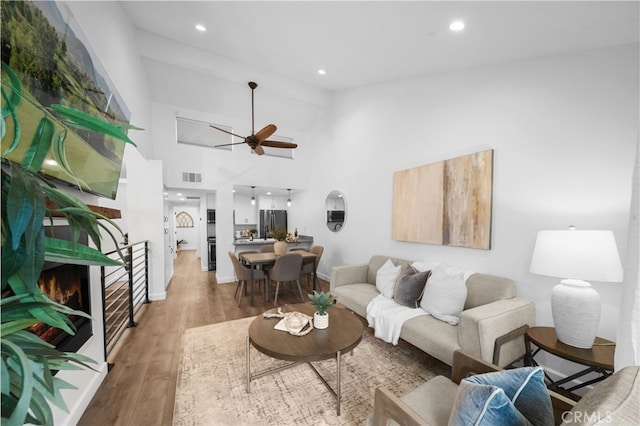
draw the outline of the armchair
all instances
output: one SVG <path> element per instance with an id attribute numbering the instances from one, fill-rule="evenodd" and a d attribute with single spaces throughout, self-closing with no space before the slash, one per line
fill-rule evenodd
<path id="1" fill-rule="evenodd" d="M 434 378 L 405 395 L 399 398 L 383 388 L 376 388 L 373 413 L 369 418 L 369 424 L 376 426 L 385 426 L 392 420 L 402 425 L 412 426 L 447 425 L 454 403 L 460 381 L 467 376 L 501 370 L 497 366 L 467 355 L 459 350 L 454 353 L 451 379 L 440 376 Z M 593 424 L 584 420 L 599 420 L 611 424 L 640 424 L 640 366 L 631 366 L 618 371 L 592 389 L 578 403 L 555 392 L 549 391 L 554 413 L 554 423 L 566 425 L 573 424 Z"/>

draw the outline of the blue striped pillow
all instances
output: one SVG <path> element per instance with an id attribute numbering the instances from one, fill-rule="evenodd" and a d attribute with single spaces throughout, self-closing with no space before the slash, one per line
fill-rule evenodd
<path id="1" fill-rule="evenodd" d="M 550 397 L 544 382 L 544 373 L 541 367 L 526 367 L 472 376 L 461 381 L 448 425 L 485 425 L 490 426 L 515 425 L 554 426 L 553 410 Z"/>

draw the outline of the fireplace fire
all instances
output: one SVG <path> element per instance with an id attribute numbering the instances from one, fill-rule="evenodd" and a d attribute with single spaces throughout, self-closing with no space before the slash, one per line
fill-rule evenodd
<path id="1" fill-rule="evenodd" d="M 91 314 L 91 306 L 89 276 L 89 267 L 85 265 L 66 264 L 46 262 L 38 280 L 38 285 L 43 293 L 52 300 L 75 310 L 84 312 L 89 315 Z M 92 320 L 76 315 L 68 316 L 76 329 L 75 335 L 71 335 L 61 330 L 41 322 L 33 326 L 29 330 L 45 341 L 55 346 L 59 350 L 65 352 L 77 352 L 92 335 Z M 68 226 L 45 227 L 46 236 L 54 236 L 60 239 L 71 240 L 71 232 Z M 85 245 L 89 242 L 86 234 L 81 234 L 79 243 Z"/>
<path id="2" fill-rule="evenodd" d="M 38 284 L 42 292 L 52 300 L 75 310 L 81 311 L 91 315 L 89 290 L 88 267 L 84 265 L 62 264 L 50 264 L 48 268 L 43 270 L 38 280 Z M 72 335 L 43 323 L 39 323 L 28 329 L 45 341 L 55 345 L 58 350 L 69 352 L 76 352 L 89 338 L 92 334 L 91 320 L 74 314 L 69 316 L 76 329 L 76 334 Z"/>

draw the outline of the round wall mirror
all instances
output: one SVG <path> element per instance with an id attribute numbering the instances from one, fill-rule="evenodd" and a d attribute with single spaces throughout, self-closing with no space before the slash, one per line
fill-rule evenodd
<path id="1" fill-rule="evenodd" d="M 326 199 L 326 224 L 328 229 L 333 232 L 337 232 L 341 230 L 346 220 L 346 201 L 343 193 L 337 190 L 333 190 L 328 195 Z"/>

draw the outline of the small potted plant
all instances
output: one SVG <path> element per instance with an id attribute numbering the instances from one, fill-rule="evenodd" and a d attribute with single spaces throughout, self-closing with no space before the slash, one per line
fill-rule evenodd
<path id="1" fill-rule="evenodd" d="M 254 228 L 253 228 L 249 230 L 250 236 L 250 241 L 253 241 L 258 231 Z"/>
<path id="2" fill-rule="evenodd" d="M 334 306 L 336 302 L 334 297 L 328 292 L 321 291 L 320 293 L 314 290 L 312 294 L 308 294 L 310 301 L 309 303 L 318 310 L 314 314 L 314 327 L 318 329 L 324 329 L 328 327 L 329 323 L 329 314 L 325 311 Z"/>

